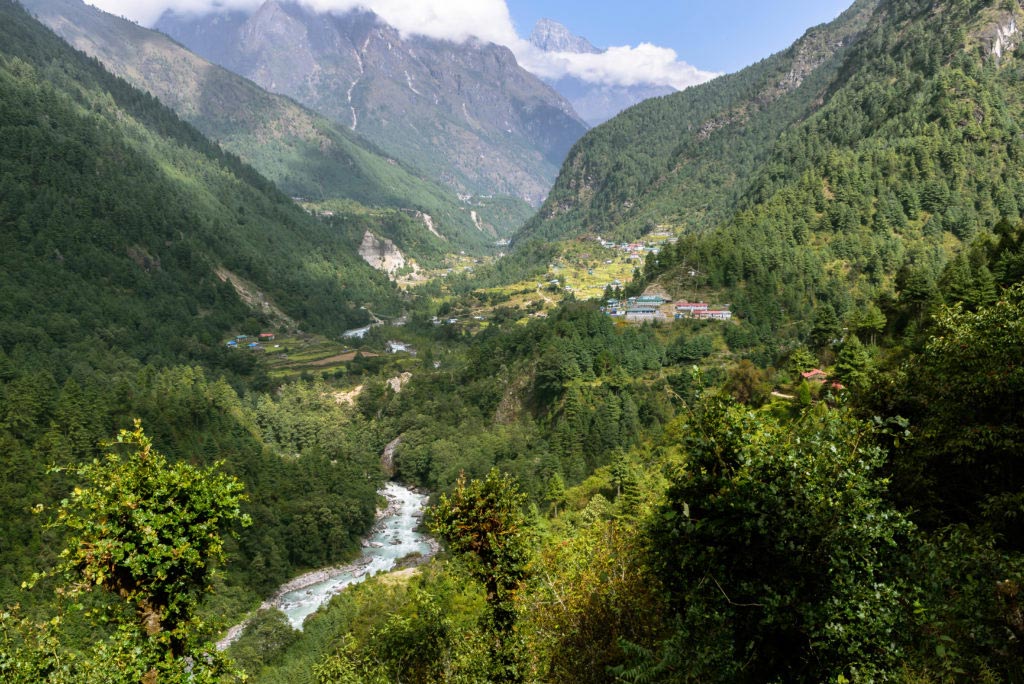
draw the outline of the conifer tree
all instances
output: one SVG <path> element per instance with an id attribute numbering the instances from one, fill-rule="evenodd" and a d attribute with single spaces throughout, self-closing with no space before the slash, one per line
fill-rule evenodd
<path id="1" fill-rule="evenodd" d="M 868 382 L 871 359 L 869 354 L 857 336 L 852 334 L 847 337 L 837 357 L 835 369 L 835 375 L 839 381 L 854 390 L 862 388 Z"/>

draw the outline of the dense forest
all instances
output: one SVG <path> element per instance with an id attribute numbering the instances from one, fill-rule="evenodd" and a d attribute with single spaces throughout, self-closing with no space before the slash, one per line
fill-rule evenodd
<path id="1" fill-rule="evenodd" d="M 1019 2 L 970 0 L 858 2 L 834 24 L 811 30 L 794 48 L 723 80 L 636 107 L 580 141 L 552 198 L 570 186 L 575 162 L 600 149 L 588 174 L 634 178 L 614 204 L 575 206 L 564 225 L 543 216 L 525 232 L 550 238 L 587 213 L 630 231 L 688 216 L 685 231 L 645 262 L 621 295 L 651 289 L 729 303 L 733 321 L 668 320 L 629 326 L 570 296 L 543 312 L 509 306 L 486 287 L 533 277 L 560 247 L 528 239 L 492 267 L 403 293 L 351 253 L 368 222 L 384 220 L 396 234 L 409 230 L 402 217 L 339 203 L 331 220 L 313 219 L 238 159 L 222 152 L 162 106 L 73 51 L 7 0 L 0 2 L 0 471 L 0 676 L 11 682 L 283 682 L 384 684 L 390 682 L 1018 682 L 1024 680 L 1024 484 L 1019 460 L 1024 436 L 1024 223 L 1021 219 L 1020 62 L 995 29 L 1024 21 Z M 375 520 L 388 443 L 395 479 L 433 493 L 423 524 L 444 546 L 434 559 L 346 590 L 294 631 L 282 613 L 256 606 L 296 573 L 349 560 Z M 371 319 L 362 306 L 393 317 L 369 330 L 347 365 L 289 377 L 272 374 L 266 357 L 225 349 L 230 336 L 302 327 L 329 338 Z M 698 129 L 711 117 L 755 100 L 758 109 L 707 134 L 707 160 L 687 168 L 690 142 L 655 111 Z M 677 204 L 650 174 L 669 160 L 683 169 Z M 210 642 L 245 614 L 251 621 L 240 639 L 221 653 Z M 699 218 L 688 204 L 704 181 L 722 187 Z M 802 85 L 759 99 L 765 83 L 779 83 L 800 64 Z M 710 170 L 743 162 L 745 176 L 723 185 Z M 491 302 L 478 323 L 438 320 Z M 677 143 L 639 148 L 648 125 Z M 383 354 L 392 338 L 410 342 L 417 354 Z M 650 168 L 634 175 L 624 165 L 646 154 Z"/>
<path id="2" fill-rule="evenodd" d="M 0 440 L 3 444 L 2 548 L 2 602 L 30 607 L 36 599 L 15 589 L 39 566 L 53 561 L 59 541 L 29 513 L 35 506 L 59 502 L 74 479 L 63 471 L 102 455 L 102 444 L 139 417 L 165 454 L 205 466 L 218 460 L 250 487 L 248 515 L 262 524 L 238 539 L 235 586 L 252 600 L 297 568 L 333 560 L 350 552 L 373 519 L 379 468 L 369 428 L 355 419 L 347 446 L 336 430 L 350 420 L 333 405 L 292 416 L 301 398 L 243 401 L 239 389 L 269 389 L 268 378 L 251 355 L 229 353 L 223 341 L 239 332 L 303 324 L 334 333 L 370 320 L 360 304 L 372 302 L 378 311 L 399 311 L 400 298 L 390 282 L 365 265 L 342 235 L 310 217 L 253 170 L 215 146 L 148 95 L 136 91 L 60 41 L 10 1 L 0 6 L 0 224 L 2 228 Z M 335 449 L 345 449 L 344 465 L 333 467 Z M 318 540 L 292 533 L 299 527 L 311 528 Z M 254 483 L 272 483 L 263 495 Z"/>
<path id="3" fill-rule="evenodd" d="M 1024 293 L 1018 284 L 975 312 L 943 304 L 928 316 L 927 334 L 905 356 L 869 370 L 856 389 L 816 389 L 804 399 L 774 399 L 743 394 L 733 360 L 723 372 L 713 351 L 723 340 L 710 325 L 647 331 L 648 339 L 605 338 L 605 349 L 621 341 L 637 352 L 587 365 L 587 342 L 576 334 L 603 319 L 593 309 L 564 309 L 556 321 L 531 324 L 485 348 L 485 366 L 468 350 L 461 368 L 447 354 L 435 372 L 417 378 L 399 395 L 361 403 L 360 407 L 405 431 L 397 456 L 400 477 L 446 490 L 428 523 L 452 554 L 403 582 L 375 581 L 348 591 L 307 622 L 301 638 L 270 612 L 230 651 L 261 682 L 523 681 L 584 682 L 777 681 L 1016 681 L 1022 667 L 1019 512 L 1020 374 L 1012 360 L 1021 354 Z M 421 382 L 443 400 L 414 403 Z M 492 393 L 511 390 L 524 400 L 518 407 Z M 609 421 L 608 397 L 620 399 L 617 421 Z M 532 337 L 543 352 L 523 354 L 522 342 Z"/>

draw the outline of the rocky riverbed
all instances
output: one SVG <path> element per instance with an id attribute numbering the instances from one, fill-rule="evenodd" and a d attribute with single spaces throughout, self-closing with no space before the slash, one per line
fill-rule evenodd
<path id="1" fill-rule="evenodd" d="M 425 560 L 436 552 L 438 546 L 434 540 L 417 530 L 422 518 L 428 497 L 391 481 L 380 492 L 387 500 L 387 507 L 378 511 L 377 521 L 370 535 L 364 539 L 360 558 L 349 564 L 319 569 L 296 577 L 280 587 L 275 594 L 261 605 L 261 609 L 276 608 L 285 613 L 294 628 L 301 629 L 303 621 L 338 592 L 377 573 L 390 571 L 402 559 L 412 555 Z M 239 637 L 247 625 L 247 621 L 231 628 L 218 645 L 222 651 Z"/>

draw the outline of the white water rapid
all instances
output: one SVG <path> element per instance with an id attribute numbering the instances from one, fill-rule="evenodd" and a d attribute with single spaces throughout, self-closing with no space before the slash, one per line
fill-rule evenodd
<path id="1" fill-rule="evenodd" d="M 377 573 L 390 571 L 400 559 L 415 553 L 428 557 L 436 551 L 436 543 L 429 537 L 415 530 L 421 521 L 428 497 L 396 483 L 388 482 L 380 493 L 387 499 L 388 507 L 378 513 L 378 520 L 369 537 L 364 539 L 361 557 L 350 564 L 318 570 L 298 577 L 281 586 L 273 597 L 262 604 L 261 609 L 277 608 L 285 614 L 294 628 L 301 630 L 303 621 L 333 596 L 349 586 L 360 582 Z M 240 636 L 248 620 L 232 628 L 218 644 L 219 649 L 224 649 Z"/>

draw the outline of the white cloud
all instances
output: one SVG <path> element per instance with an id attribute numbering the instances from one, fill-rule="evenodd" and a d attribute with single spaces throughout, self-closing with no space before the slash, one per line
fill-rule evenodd
<path id="1" fill-rule="evenodd" d="M 300 0 L 301 4 L 321 12 L 343 12 L 355 9 L 364 9 L 373 11 L 404 34 L 415 34 L 461 42 L 473 37 L 484 41 L 507 45 L 518 40 L 505 0 Z M 201 14 L 221 10 L 254 10 L 263 4 L 264 0 L 86 0 L 91 4 L 113 14 L 127 17 L 149 27 L 168 9 L 181 13 Z"/>
<path id="2" fill-rule="evenodd" d="M 552 52 L 543 52 L 534 48 L 516 51 L 517 57 L 525 68 L 545 78 L 558 78 L 565 75 L 571 75 L 587 82 L 607 85 L 628 86 L 643 84 L 654 85 L 666 85 L 681 89 L 709 80 L 720 74 L 701 70 L 679 59 L 675 50 L 646 43 L 635 47 L 627 46 L 610 47 L 607 51 L 597 54 L 583 54 Z"/>
<path id="3" fill-rule="evenodd" d="M 589 82 L 611 85 L 633 85 L 637 84 L 670 85 L 680 89 L 709 79 L 718 74 L 701 71 L 679 60 L 674 50 L 645 43 L 635 47 L 614 47 L 600 54 L 545 53 L 518 37 L 505 0 L 299 0 L 305 5 L 319 11 L 342 12 L 358 8 L 373 11 L 405 35 L 418 35 L 461 42 L 473 38 L 510 47 L 523 67 L 543 77 L 550 78 L 572 75 Z M 166 9 L 183 13 L 201 14 L 219 10 L 254 10 L 265 0 L 86 0 L 92 4 L 116 15 L 125 16 L 150 27 Z"/>
<path id="4" fill-rule="evenodd" d="M 505 0 L 303 0 L 304 3 L 320 11 L 342 11 L 358 8 L 371 10 L 405 35 L 415 34 L 435 38 L 463 42 L 471 38 L 506 45 L 518 39 Z"/>

